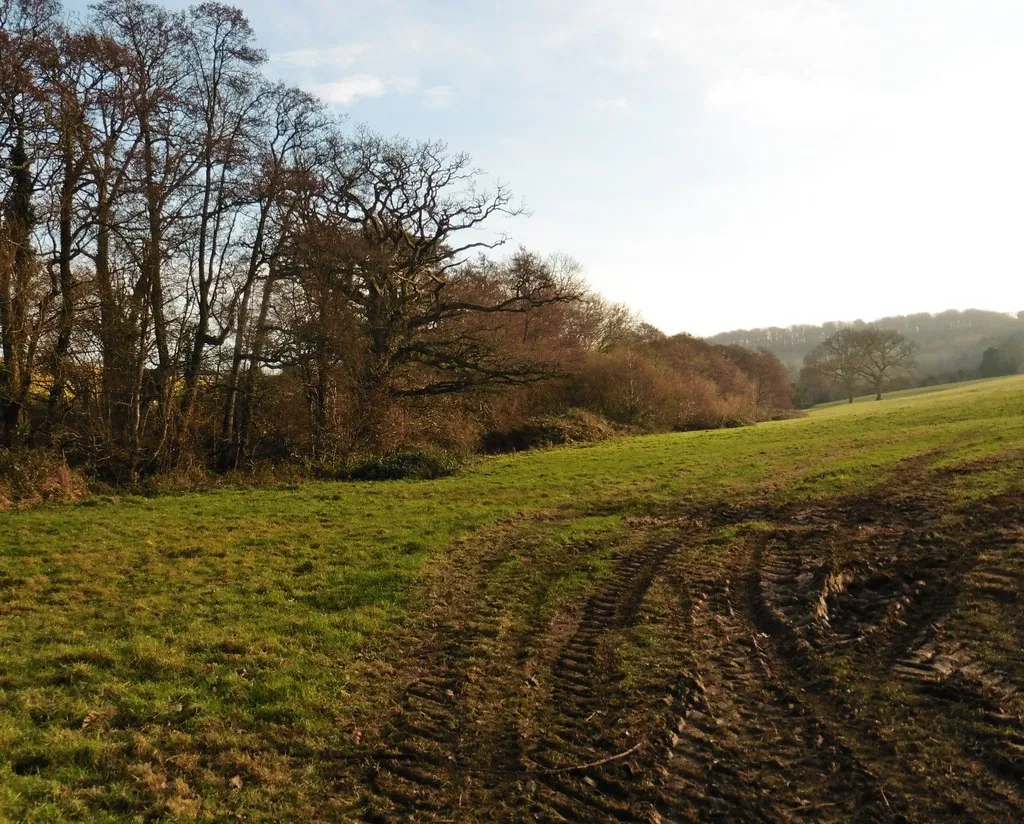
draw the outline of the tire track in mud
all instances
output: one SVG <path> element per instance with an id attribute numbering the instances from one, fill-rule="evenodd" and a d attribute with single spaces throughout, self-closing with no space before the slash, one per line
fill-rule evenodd
<path id="1" fill-rule="evenodd" d="M 479 672 L 501 630 L 503 607 L 528 593 L 506 592 L 463 622 L 459 631 L 425 653 L 427 672 L 412 679 L 401 693 L 364 772 L 365 792 L 358 813 L 366 821 L 443 820 L 460 819 L 451 801 L 454 796 L 465 810 L 464 819 L 473 821 L 472 806 L 499 803 L 496 797 L 527 778 L 531 783 L 530 804 L 542 819 L 549 812 L 573 818 L 582 814 L 589 821 L 596 815 L 635 821 L 623 801 L 630 791 L 607 771 L 590 770 L 577 780 L 575 766 L 607 758 L 614 739 L 590 732 L 606 730 L 615 713 L 614 651 L 607 642 L 616 631 L 632 625 L 652 578 L 674 545 L 662 541 L 622 554 L 615 560 L 613 572 L 584 603 L 579 623 L 543 676 L 553 713 L 541 739 L 532 742 L 525 756 L 522 737 L 512 722 L 482 732 L 467 705 L 487 693 L 498 693 Z M 515 692 L 515 680 L 506 660 L 499 676 L 508 692 Z M 527 653 L 520 648 L 514 658 L 520 666 Z M 466 603 L 477 604 L 484 585 Z M 503 666 L 493 663 L 491 676 Z"/>
<path id="2" fill-rule="evenodd" d="M 407 686 L 400 700 L 398 710 L 388 723 L 382 736 L 387 749 L 373 753 L 366 771 L 366 782 L 372 792 L 361 815 L 364 820 L 374 822 L 404 820 L 444 813 L 446 802 L 439 802 L 438 795 L 451 788 L 451 767 L 462 730 L 463 722 L 458 703 L 458 693 L 465 680 L 457 665 L 462 655 L 462 645 L 470 639 L 460 639 L 446 648 L 443 660 L 448 664 L 442 670 L 423 675 Z"/>
<path id="3" fill-rule="evenodd" d="M 718 576 L 709 578 L 700 558 L 690 555 L 676 568 L 673 586 L 693 639 L 703 640 L 697 650 L 693 689 L 678 702 L 679 710 L 668 714 L 669 734 L 655 805 L 662 820 L 681 821 L 730 820 L 792 821 L 837 817 L 847 821 L 899 821 L 874 776 L 858 760 L 787 678 L 767 647 L 767 640 L 750 614 L 747 587 L 733 588 L 734 582 L 743 582 L 744 558 L 736 557 Z"/>
<path id="4" fill-rule="evenodd" d="M 714 527 L 764 515 L 751 510 L 743 516 L 720 516 L 689 535 L 685 529 L 657 566 L 658 588 L 666 590 L 673 603 L 658 616 L 665 626 L 663 655 L 678 661 L 668 683 L 651 685 L 658 699 L 630 720 L 645 740 L 645 751 L 633 760 L 588 771 L 582 779 L 544 782 L 557 796 L 547 809 L 566 820 L 704 821 L 713 819 L 786 821 L 814 819 L 826 811 L 847 820 L 880 821 L 900 820 L 874 778 L 768 663 L 768 655 L 742 601 L 745 592 L 732 593 L 729 578 L 709 576 L 706 563 L 688 546 Z M 572 656 L 571 699 L 553 693 L 554 704 L 566 717 L 577 718 L 594 710 L 595 703 L 581 704 L 580 696 L 599 696 L 601 691 L 578 684 L 578 658 L 597 648 L 590 636 L 595 628 L 606 632 L 636 624 L 640 598 L 633 599 L 625 621 L 611 621 L 611 603 L 600 596 L 592 600 L 603 617 L 581 625 L 582 647 L 575 636 L 555 664 L 556 673 L 568 650 Z M 685 647 L 699 638 L 702 642 L 693 665 L 684 667 Z M 564 756 L 573 750 L 564 738 L 551 742 L 551 750 Z M 638 578 L 637 591 L 646 595 L 654 583 L 649 574 Z M 601 748 L 591 746 L 589 753 L 614 750 L 606 740 Z M 535 763 L 548 768 L 560 763 L 553 757 Z M 615 712 L 626 715 L 627 707 L 618 706 Z"/>
<path id="5" fill-rule="evenodd" d="M 557 655 L 550 673 L 552 679 L 551 702 L 556 715 L 537 746 L 523 757 L 524 770 L 534 776 L 537 784 L 535 816 L 544 820 L 549 815 L 570 820 L 616 819 L 626 821 L 637 820 L 633 793 L 630 787 L 632 763 L 610 763 L 585 770 L 570 769 L 575 765 L 589 764 L 647 744 L 609 734 L 625 709 L 623 696 L 615 694 L 614 653 L 609 644 L 615 633 L 633 626 L 644 598 L 657 572 L 676 547 L 675 542 L 658 542 L 620 559 L 613 576 L 586 603 L 578 628 Z"/>
<path id="6" fill-rule="evenodd" d="M 890 671 L 915 689 L 922 704 L 932 707 L 934 711 L 960 719 L 953 732 L 965 753 L 989 769 L 995 777 L 1007 782 L 1006 797 L 1018 796 L 1024 787 L 1024 706 L 1019 685 L 1009 675 L 983 660 L 979 653 L 991 639 L 975 633 L 951 631 L 946 619 L 952 606 L 917 632 L 909 643 L 899 648 L 900 654 Z M 955 585 L 945 585 L 944 594 L 954 589 L 958 598 L 994 615 L 1013 605 L 1024 587 L 1024 569 L 1007 569 L 1006 555 L 1023 545 L 1024 512 L 1009 505 L 979 531 L 971 551 L 963 553 L 970 562 L 959 562 Z M 1017 812 L 1024 818 L 1024 804 L 1017 804 Z"/>
<path id="7" fill-rule="evenodd" d="M 509 558 L 509 552 L 494 547 L 480 561 L 482 575 L 457 580 L 454 591 L 445 592 L 438 614 L 428 618 L 432 632 L 409 649 L 404 665 L 410 671 L 375 745 L 366 756 L 362 782 L 365 788 L 358 805 L 358 819 L 371 822 L 451 820 L 457 805 L 479 803 L 482 786 L 465 768 L 470 758 L 486 757 L 482 764 L 507 764 L 508 754 L 491 743 L 492 751 L 483 755 L 471 747 L 475 742 L 469 703 L 478 683 L 488 681 L 487 653 L 502 631 L 501 621 L 509 600 L 523 595 L 521 586 L 496 595 L 489 591 L 488 576 Z M 445 623 L 450 606 L 444 600 L 469 607 L 455 624 Z"/>
<path id="8" fill-rule="evenodd" d="M 896 755 L 894 749 L 857 716 L 856 708 L 842 698 L 843 690 L 817 659 L 817 652 L 851 649 L 846 665 L 856 679 L 878 685 L 896 677 L 912 686 L 914 694 L 911 710 L 946 717 L 959 710 L 982 714 L 983 724 L 968 721 L 946 726 L 945 733 L 963 754 L 990 770 L 992 780 L 981 790 L 968 775 L 963 795 L 973 795 L 971 814 L 995 819 L 1024 815 L 1022 795 L 1024 740 L 1019 717 L 1006 713 L 991 687 L 999 683 L 1002 700 L 1019 693 L 1013 684 L 977 661 L 971 647 L 987 642 L 983 636 L 952 644 L 943 637 L 943 628 L 963 594 L 977 602 L 969 583 L 984 547 L 999 554 L 1000 542 L 989 530 L 937 529 L 926 511 L 907 525 L 899 545 L 902 558 L 886 572 L 871 571 L 870 586 L 853 589 L 859 578 L 855 568 L 831 569 L 790 531 L 758 543 L 751 572 L 751 597 L 760 626 L 773 637 L 780 658 L 825 704 L 871 762 L 882 764 Z M 936 786 L 911 780 L 902 782 L 916 805 L 926 805 Z M 1005 598 L 1011 578 L 982 573 L 986 585 L 1003 584 L 999 591 Z M 963 802 L 948 797 L 944 814 L 959 813 Z"/>
<path id="9" fill-rule="evenodd" d="M 918 805 L 930 803 L 929 790 L 910 777 L 899 789 L 880 781 L 877 776 L 886 773 L 897 758 L 893 748 L 875 733 L 870 724 L 858 718 L 856 710 L 833 685 L 829 675 L 816 658 L 813 639 L 821 635 L 829 622 L 823 605 L 828 594 L 845 582 L 820 561 L 807 570 L 802 552 L 787 539 L 756 540 L 747 568 L 747 607 L 753 628 L 765 639 L 763 646 L 773 665 L 794 691 L 799 691 L 815 716 L 846 755 L 848 762 L 870 788 L 870 803 L 864 820 L 904 820 L 912 805 L 904 793 L 909 791 Z"/>
<path id="10" fill-rule="evenodd" d="M 841 821 L 1024 820 L 1024 732 L 1019 671 L 1005 671 L 983 660 L 984 636 L 960 625 L 958 606 L 966 597 L 1000 613 L 999 620 L 1021 632 L 1019 589 L 1024 583 L 1024 508 L 1019 501 L 988 501 L 950 517 L 941 500 L 914 481 L 893 496 L 870 495 L 799 505 L 720 508 L 671 517 L 672 537 L 662 522 L 632 548 L 623 548 L 567 625 L 531 625 L 507 634 L 502 615 L 526 591 L 491 593 L 485 584 L 457 594 L 472 611 L 457 627 L 436 626 L 437 640 L 426 646 L 366 762 L 362 821 Z M 879 703 L 894 684 L 898 691 L 892 708 Z M 739 527 L 723 540 L 715 536 L 725 526 Z"/>

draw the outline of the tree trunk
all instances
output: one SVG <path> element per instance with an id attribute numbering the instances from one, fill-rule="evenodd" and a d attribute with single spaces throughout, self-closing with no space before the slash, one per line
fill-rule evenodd
<path id="1" fill-rule="evenodd" d="M 207 271 L 207 256 L 208 236 L 213 216 L 209 207 L 213 194 L 213 161 L 208 156 L 204 166 L 203 196 L 198 234 L 197 293 L 197 304 L 198 316 L 190 353 L 184 369 L 184 387 L 179 424 L 180 449 L 191 428 L 197 400 L 200 374 L 209 330 L 211 309 L 210 298 L 216 249 L 210 249 L 210 267 Z M 209 133 L 212 128 L 208 121 L 206 146 L 209 153 L 211 140 Z M 215 245 L 215 238 L 209 245 Z"/>
<path id="2" fill-rule="evenodd" d="M 253 347 L 255 340 L 248 340 L 259 335 L 259 325 L 265 322 L 269 298 L 269 275 L 255 335 L 250 336 L 250 309 L 253 291 L 262 262 L 263 239 L 269 211 L 267 204 L 263 203 L 255 236 L 252 245 L 246 278 L 242 288 L 242 294 L 235 325 L 235 336 L 231 365 L 227 379 L 219 448 L 217 458 L 218 471 L 223 472 L 237 467 L 239 459 L 238 412 L 240 385 L 246 353 L 246 346 Z"/>
<path id="3" fill-rule="evenodd" d="M 232 437 L 234 453 L 234 468 L 238 467 L 242 458 L 247 454 L 251 438 L 252 420 L 252 401 L 256 391 L 267 333 L 267 322 L 277 275 L 273 259 L 268 261 L 268 273 L 264 285 L 259 314 L 253 330 L 244 376 L 237 400 L 237 408 L 234 415 L 234 428 Z"/>
<path id="4" fill-rule="evenodd" d="M 59 243 L 58 260 L 61 307 L 58 316 L 57 335 L 52 354 L 52 382 L 48 405 L 48 417 L 52 425 L 62 416 L 65 399 L 67 378 L 67 362 L 76 311 L 72 272 L 73 240 L 73 198 L 78 176 L 73 154 L 73 138 L 65 136 L 63 172 L 59 210 Z"/>
<path id="5" fill-rule="evenodd" d="M 160 416 L 160 434 L 152 454 L 155 459 L 162 453 L 170 435 L 174 387 L 168 326 L 165 314 L 165 302 L 162 278 L 162 265 L 165 218 L 163 211 L 162 189 L 157 173 L 156 139 L 147 114 L 139 117 L 143 151 L 144 185 L 148 223 L 148 235 L 145 239 L 143 260 L 144 274 L 149 294 L 149 310 L 157 356 L 155 379 L 158 409 Z M 144 352 L 144 342 L 139 344 Z"/>
<path id="6" fill-rule="evenodd" d="M 0 404 L 0 418 L 2 418 L 3 432 L 3 445 L 8 448 L 12 448 L 17 445 L 17 434 L 20 421 L 21 405 L 15 400 L 4 399 Z"/>
<path id="7" fill-rule="evenodd" d="M 96 288 L 99 305 L 101 361 L 102 365 L 99 410 L 104 437 L 111 442 L 116 442 L 125 436 L 128 422 L 126 393 L 121 390 L 125 382 L 119 378 L 132 360 L 122 358 L 126 351 L 124 336 L 126 331 L 118 321 L 119 315 L 110 268 L 111 213 L 103 182 L 99 187 L 97 211 L 97 230 L 94 263 Z"/>
<path id="8" fill-rule="evenodd" d="M 25 144 L 25 128 L 12 111 L 11 119 L 17 130 L 9 158 L 12 184 L 4 210 L 4 220 L 6 235 L 0 263 L 0 327 L 3 362 L 0 368 L 0 421 L 2 425 L 4 442 L 8 447 L 16 445 L 23 409 L 31 383 L 30 343 L 31 333 L 28 317 L 27 304 L 34 262 L 31 241 L 33 180 Z"/>

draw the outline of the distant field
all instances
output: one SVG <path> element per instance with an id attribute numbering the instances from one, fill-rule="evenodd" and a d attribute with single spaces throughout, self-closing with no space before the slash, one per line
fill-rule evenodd
<path id="1" fill-rule="evenodd" d="M 739 429 L 645 437 L 484 460 L 456 477 L 431 482 L 327 483 L 150 498 L 128 496 L 0 514 L 0 821 L 373 820 L 493 820 L 630 817 L 642 807 L 672 820 L 720 815 L 784 820 L 811 804 L 811 818 L 847 820 L 861 813 L 926 821 L 949 815 L 1020 821 L 1024 729 L 1008 720 L 1021 711 L 1023 616 L 1015 591 L 1024 567 L 1024 376 L 894 393 L 882 401 L 822 406 L 804 418 Z M 750 707 L 764 707 L 764 728 L 748 729 Z M 706 764 L 732 765 L 732 774 L 701 773 Z M 669 764 L 664 747 L 683 749 Z"/>
<path id="2" fill-rule="evenodd" d="M 884 393 L 882 400 L 914 397 L 913 396 L 938 392 L 943 392 L 986 384 L 992 382 L 1003 381 L 1007 378 L 985 378 L 973 380 L 893 391 Z M 867 394 L 854 397 L 854 403 L 876 403 L 876 396 L 874 392 Z M 837 406 L 850 405 L 845 399 L 824 404 L 820 404 L 814 409 L 823 409 Z"/>

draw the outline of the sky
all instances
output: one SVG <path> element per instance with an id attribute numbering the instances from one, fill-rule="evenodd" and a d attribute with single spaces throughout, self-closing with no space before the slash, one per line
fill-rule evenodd
<path id="1" fill-rule="evenodd" d="M 589 281 L 605 298 L 626 303 L 665 332 L 707 335 L 735 328 L 860 319 L 949 308 L 1024 311 L 1024 7 L 1022 0 L 408 0 L 249 0 L 234 3 L 246 12 L 270 58 L 266 73 L 316 92 L 353 123 L 415 139 L 441 139 L 521 197 L 530 214 L 501 226 L 515 243 L 543 253 L 564 251 L 579 261 Z"/>

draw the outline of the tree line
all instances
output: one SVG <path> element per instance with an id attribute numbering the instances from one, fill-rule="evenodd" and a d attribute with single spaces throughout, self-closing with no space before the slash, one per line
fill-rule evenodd
<path id="1" fill-rule="evenodd" d="M 731 331 L 710 338 L 716 344 L 736 344 L 751 348 L 767 348 L 779 357 L 795 377 L 803 365 L 804 358 L 819 344 L 843 328 L 881 328 L 894 330 L 915 343 L 917 369 L 913 377 L 914 382 L 926 385 L 956 381 L 982 376 L 981 359 L 986 348 L 997 347 L 1008 337 L 1024 334 L 1024 312 L 1013 314 L 972 309 L 947 311 L 935 314 L 921 313 L 883 317 L 870 323 L 859 320 L 847 322 L 831 322 L 820 325 L 803 325 Z"/>
<path id="2" fill-rule="evenodd" d="M 301 458 L 331 463 L 359 451 L 377 453 L 426 443 L 475 448 L 485 430 L 515 427 L 531 416 L 582 406 L 622 424 L 652 428 L 705 426 L 764 417 L 790 405 L 788 379 L 774 356 L 660 334 L 621 306 L 610 305 L 588 289 L 574 260 L 522 250 L 497 256 L 508 239 L 489 228 L 494 218 L 522 212 L 512 193 L 441 142 L 385 138 L 363 127 L 349 128 L 314 96 L 263 75 L 265 58 L 242 11 L 214 1 L 176 12 L 142 0 L 102 0 L 83 21 L 68 22 L 56 0 L 0 0 L 0 435 L 5 446 L 48 446 L 115 478 L 130 479 L 193 459 L 223 472 L 265 458 Z"/>

